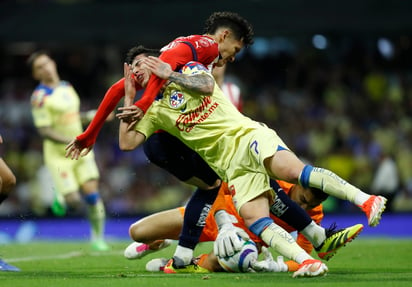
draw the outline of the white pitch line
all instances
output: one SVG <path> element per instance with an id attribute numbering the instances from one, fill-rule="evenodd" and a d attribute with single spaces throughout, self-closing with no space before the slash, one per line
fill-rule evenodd
<path id="1" fill-rule="evenodd" d="M 76 257 L 85 256 L 83 255 L 96 256 L 118 255 L 122 253 L 118 251 L 104 252 L 94 252 L 90 253 L 86 252 L 74 251 L 68 253 L 51 255 L 43 256 L 32 256 L 16 258 L 4 258 L 5 261 L 11 263 L 18 262 L 37 261 L 55 259 L 68 259 Z"/>

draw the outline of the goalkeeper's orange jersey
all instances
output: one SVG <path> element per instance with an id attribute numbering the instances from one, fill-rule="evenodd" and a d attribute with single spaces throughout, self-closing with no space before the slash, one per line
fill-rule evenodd
<path id="1" fill-rule="evenodd" d="M 254 242 L 266 245 L 260 238 L 248 230 L 243 220 L 237 212 L 235 207 L 232 201 L 232 197 L 226 183 L 223 183 L 219 191 L 219 193 L 212 207 L 206 220 L 206 224 L 200 238 L 200 242 L 215 241 L 218 234 L 218 231 L 214 216 L 215 211 L 223 209 L 228 213 L 234 217 L 235 225 L 245 230 Z M 323 218 L 323 212 L 322 205 L 320 205 L 307 212 L 316 223 L 319 224 Z M 310 254 L 313 250 L 313 246 L 303 235 L 299 233 L 296 241 L 304 250 Z M 292 233 L 295 229 L 272 214 L 271 213 L 271 218 L 279 225 L 287 231 Z M 281 188 L 288 194 L 293 184 L 282 181 L 277 181 Z M 182 214 L 184 211 L 184 207 L 181 208 Z"/>

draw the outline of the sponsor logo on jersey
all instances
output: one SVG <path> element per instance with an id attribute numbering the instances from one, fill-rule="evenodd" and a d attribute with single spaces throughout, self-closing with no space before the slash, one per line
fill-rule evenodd
<path id="1" fill-rule="evenodd" d="M 219 105 L 219 103 L 213 101 L 210 96 L 207 96 L 202 99 L 202 101 L 200 105 L 194 109 L 186 113 L 179 115 L 176 121 L 176 127 L 181 131 L 190 132 L 197 124 L 201 123 L 210 117 Z"/>
<path id="2" fill-rule="evenodd" d="M 179 91 L 175 91 L 171 94 L 170 99 L 170 105 L 171 107 L 176 109 L 180 107 L 185 101 L 185 99 L 183 93 Z"/>

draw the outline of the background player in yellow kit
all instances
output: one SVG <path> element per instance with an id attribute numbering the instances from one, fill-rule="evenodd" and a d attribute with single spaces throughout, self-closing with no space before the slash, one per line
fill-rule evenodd
<path id="1" fill-rule="evenodd" d="M 55 192 L 59 193 L 70 208 L 79 209 L 82 205 L 82 196 L 86 203 L 89 221 L 91 225 L 91 243 L 94 250 L 102 251 L 110 249 L 104 240 L 105 208 L 99 193 L 99 172 L 94 158 L 94 154 L 90 153 L 79 161 L 71 161 L 65 157 L 64 147 L 75 136 L 82 132 L 82 119 L 86 118 L 90 121 L 93 116 L 93 112 L 85 113 L 81 118 L 80 107 L 80 98 L 70 83 L 60 80 L 55 61 L 44 51 L 39 51 L 32 54 L 28 60 L 28 64 L 32 71 L 32 75 L 35 80 L 39 81 L 39 85 L 34 90 L 31 97 L 32 114 L 35 126 L 43 140 L 44 163 L 52 175 Z M 82 195 L 78 192 L 81 188 Z"/>

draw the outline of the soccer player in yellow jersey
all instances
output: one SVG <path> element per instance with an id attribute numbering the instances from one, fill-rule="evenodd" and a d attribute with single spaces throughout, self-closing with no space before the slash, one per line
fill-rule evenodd
<path id="1" fill-rule="evenodd" d="M 128 129 L 129 123 L 120 122 L 119 143 L 122 150 L 130 150 L 144 142 L 145 138 L 157 130 L 162 129 L 182 140 L 185 144 L 197 152 L 228 185 L 234 199 L 234 204 L 250 230 L 270 246 L 276 248 L 281 254 L 302 264 L 294 276 L 318 276 L 327 272 L 327 266 L 312 258 L 300 248 L 287 232 L 274 223 L 269 216 L 268 200 L 272 191 L 269 185 L 269 176 L 307 187 L 316 187 L 333 196 L 353 202 L 364 210 L 368 218 L 369 225 L 373 226 L 377 225 L 385 206 L 386 198 L 379 196 L 371 196 L 346 182 L 331 171 L 306 165 L 294 155 L 272 129 L 241 114 L 230 102 L 216 85 L 208 85 L 208 79 L 203 77 L 197 91 L 185 89 L 184 82 L 196 80 L 194 75 L 206 75 L 212 78 L 206 68 L 194 61 L 185 65 L 181 74 L 172 71 L 168 65 L 155 57 L 143 57 L 140 64 L 159 76 L 170 80 L 163 92 L 163 98 L 153 103 L 143 119 L 137 123 L 134 130 Z M 131 68 L 125 64 L 126 89 L 125 110 L 127 116 L 128 106 L 132 104 L 135 94 Z"/>
<path id="2" fill-rule="evenodd" d="M 72 138 L 82 132 L 82 120 L 88 118 L 89 122 L 93 115 L 93 111 L 80 115 L 80 98 L 70 83 L 60 80 L 55 61 L 44 51 L 39 51 L 34 53 L 29 57 L 28 64 L 32 71 L 33 78 L 39 81 L 39 85 L 34 90 L 31 97 L 32 114 L 36 128 L 43 139 L 43 149 L 45 165 L 52 175 L 55 191 L 63 197 L 65 202 L 70 208 L 77 209 L 82 206 L 82 197 L 86 203 L 88 210 L 88 216 L 91 226 L 91 242 L 93 250 L 104 251 L 110 249 L 104 240 L 105 208 L 98 189 L 99 172 L 92 152 L 78 161 L 73 161 L 65 158 L 64 148 Z M 82 196 L 78 193 L 80 188 L 82 192 Z"/>
<path id="3" fill-rule="evenodd" d="M 201 155 L 222 179 L 228 182 L 236 207 L 249 229 L 267 244 L 273 247 L 283 255 L 296 261 L 301 264 L 294 276 L 319 276 L 327 272 L 327 266 L 305 253 L 287 233 L 269 218 L 269 199 L 272 193 L 269 184 L 269 176 L 300 184 L 305 187 L 315 187 L 340 198 L 349 199 L 362 207 L 367 214 L 370 225 L 377 225 L 384 207 L 385 199 L 380 197 L 371 197 L 345 182 L 331 172 L 306 166 L 295 156 L 277 136 L 275 132 L 262 124 L 253 121 L 239 113 L 214 84 L 213 80 L 204 67 L 196 63 L 190 63 L 184 67 L 183 74 L 172 72 L 169 66 L 155 58 L 142 56 L 135 59 L 133 66 L 134 80 L 129 66 L 125 65 L 126 90 L 125 107 L 117 117 L 124 119 L 133 115 L 133 109 L 129 107 L 133 102 L 135 94 L 133 81 L 143 82 L 147 80 L 147 68 L 170 81 L 166 86 L 161 100 L 155 102 L 142 121 L 137 124 L 135 130 L 128 129 L 130 122 L 121 120 L 120 129 L 120 147 L 125 150 L 133 149 L 144 141 L 151 133 L 160 128 L 175 136 Z M 77 159 L 81 156 L 87 154 L 87 150 L 72 144 L 66 147 L 66 155 Z M 192 84 L 190 90 L 186 88 L 188 83 Z M 216 242 L 220 241 L 220 230 Z M 199 85 L 194 88 L 194 81 Z M 217 254 L 222 254 L 217 249 Z"/>

